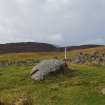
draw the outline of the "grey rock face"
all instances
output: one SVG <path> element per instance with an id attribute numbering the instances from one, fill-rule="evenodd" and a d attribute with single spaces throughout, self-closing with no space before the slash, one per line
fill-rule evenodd
<path id="1" fill-rule="evenodd" d="M 61 72 L 63 68 L 64 70 L 64 62 L 59 60 L 53 59 L 49 60 L 44 60 L 39 63 L 39 64 L 34 67 L 33 68 L 31 74 L 31 78 L 34 80 L 43 80 L 45 76 L 49 74 L 50 73 L 54 72 L 59 71 L 61 70 Z"/>

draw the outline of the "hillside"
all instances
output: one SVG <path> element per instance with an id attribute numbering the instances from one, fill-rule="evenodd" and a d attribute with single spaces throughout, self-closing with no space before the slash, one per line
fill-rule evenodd
<path id="1" fill-rule="evenodd" d="M 10 65 L 14 64 L 19 65 L 32 65 L 38 62 L 43 59 L 51 59 L 57 57 L 59 59 L 64 59 L 64 50 L 63 52 L 59 51 L 54 51 L 52 52 L 27 52 L 23 53 L 25 52 L 17 53 L 1 54 L 0 55 L 0 66 Z M 105 65 L 105 47 L 97 47 L 95 48 L 91 48 L 83 49 L 73 50 L 67 51 L 67 57 L 69 61 L 70 59 L 70 63 L 83 64 L 98 64 Z"/>
<path id="2" fill-rule="evenodd" d="M 77 50 L 77 51 L 73 53 L 75 53 L 72 57 L 68 57 L 70 58 L 72 63 L 87 64 L 96 64 L 101 65 L 99 64 L 104 65 L 105 65 L 105 47 L 104 46 L 102 47 L 90 48 Z"/>
<path id="3" fill-rule="evenodd" d="M 14 43 L 0 44 L 0 53 L 12 53 L 27 52 L 41 52 L 52 51 L 56 50 L 56 47 L 50 44 L 44 43 L 29 42 L 22 42 L 20 43 Z"/>
<path id="4" fill-rule="evenodd" d="M 60 59 L 64 59 L 64 52 L 31 52 L 23 53 L 25 52 L 20 53 L 0 54 L 0 105 L 105 105 L 105 95 L 103 91 L 105 91 L 105 65 L 96 65 L 90 64 L 92 65 L 87 65 L 82 62 L 81 61 L 82 59 L 86 58 L 86 62 L 88 57 L 89 59 L 91 55 L 94 55 L 94 57 L 99 58 L 104 54 L 105 54 L 105 47 L 94 47 L 96 48 L 91 48 L 81 49 L 69 51 L 68 50 L 67 55 L 68 59 L 80 56 L 80 62 L 81 63 L 73 62 L 77 64 L 72 64 L 70 61 L 68 72 L 64 74 L 57 75 L 53 77 L 48 77 L 50 78 L 43 80 L 45 81 L 35 81 L 31 80 L 30 75 L 30 73 L 34 65 L 36 65 L 40 60 L 45 59 L 50 59 L 56 56 Z"/>
<path id="5" fill-rule="evenodd" d="M 16 65 L 11 65 L 7 67 L 0 67 L 0 105 L 105 105 L 105 96 L 102 91 L 103 90 L 105 90 L 105 66 L 97 66 L 77 65 L 69 65 L 70 70 L 67 71 L 69 72 L 63 75 L 57 75 L 53 77 L 49 77 L 49 78 L 43 81 L 35 81 L 31 80 L 30 75 L 31 70 L 33 66 L 23 65 L 20 66 Z"/>
<path id="6" fill-rule="evenodd" d="M 66 46 L 66 47 L 68 51 L 75 50 L 80 50 L 84 49 L 95 48 L 105 46 L 103 45 L 98 45 L 88 44 L 90 45 L 85 45 L 73 46 Z M 59 48 L 61 49 L 62 52 L 64 49 L 64 47 Z"/>
<path id="7" fill-rule="evenodd" d="M 0 52 L 1 54 L 8 53 L 14 53 L 29 52 L 42 52 L 57 51 L 64 51 L 64 47 L 57 47 L 54 45 L 46 43 L 42 43 L 32 42 L 22 42 L 20 43 L 14 43 L 0 44 Z M 102 46 L 100 45 L 82 45 L 78 46 L 66 46 L 69 52 L 70 51 L 72 50 L 76 50 L 79 49 L 77 50 L 81 49 L 94 48 Z"/>

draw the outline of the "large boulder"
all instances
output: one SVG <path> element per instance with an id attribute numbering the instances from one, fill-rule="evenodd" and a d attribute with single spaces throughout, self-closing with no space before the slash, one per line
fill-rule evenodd
<path id="1" fill-rule="evenodd" d="M 52 60 L 44 60 L 39 63 L 39 64 L 34 67 L 33 68 L 31 74 L 31 78 L 34 80 L 43 80 L 45 76 L 46 76 L 52 73 L 60 72 L 64 72 L 65 66 L 64 67 L 64 62 L 60 60 L 54 59 L 50 59 Z"/>

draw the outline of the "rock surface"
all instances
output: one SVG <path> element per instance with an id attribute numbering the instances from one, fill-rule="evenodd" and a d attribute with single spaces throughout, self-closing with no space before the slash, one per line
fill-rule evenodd
<path id="1" fill-rule="evenodd" d="M 43 80 L 45 76 L 51 73 L 57 72 L 60 71 L 64 71 L 64 62 L 60 60 L 54 59 L 50 59 L 52 60 L 44 60 L 39 63 L 39 64 L 34 67 L 33 68 L 31 74 L 31 78 L 34 80 Z"/>
<path id="2" fill-rule="evenodd" d="M 104 87 L 101 91 L 104 96 L 105 94 L 105 89 Z"/>
<path id="3" fill-rule="evenodd" d="M 92 53 L 81 53 L 75 56 L 70 58 L 72 63 L 83 64 L 94 64 L 101 65 L 105 65 L 105 52 L 102 52 L 98 51 L 91 54 Z"/>

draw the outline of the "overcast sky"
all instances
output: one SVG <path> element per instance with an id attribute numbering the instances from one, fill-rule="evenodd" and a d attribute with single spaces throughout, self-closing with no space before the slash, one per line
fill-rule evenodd
<path id="1" fill-rule="evenodd" d="M 39 42 L 46 42 L 58 45 L 74 45 L 91 43 L 94 44 L 105 44 L 105 0 L 0 0 L 0 43 L 17 42 L 25 42 L 29 41 L 34 42 L 32 41 Z"/>

